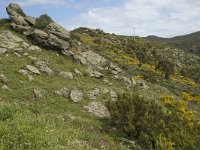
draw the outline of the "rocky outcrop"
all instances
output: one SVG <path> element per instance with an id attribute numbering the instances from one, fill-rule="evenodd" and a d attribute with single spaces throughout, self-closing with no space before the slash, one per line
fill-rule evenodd
<path id="1" fill-rule="evenodd" d="M 83 98 L 83 93 L 81 91 L 77 90 L 72 90 L 70 94 L 70 97 L 72 101 L 78 103 L 76 102 L 80 102 Z"/>
<path id="2" fill-rule="evenodd" d="M 64 53 L 67 54 L 69 53 L 65 52 L 65 51 L 69 50 L 70 46 L 69 42 L 70 40 L 70 32 L 63 27 L 58 24 L 54 22 L 50 22 L 45 28 L 46 29 L 40 29 L 35 26 L 38 22 L 38 20 L 32 17 L 26 15 L 18 4 L 13 4 L 11 3 L 6 9 L 9 16 L 11 20 L 11 25 L 13 29 L 30 37 L 38 44 L 39 44 L 44 47 L 46 47 L 52 49 L 59 50 Z"/>
<path id="3" fill-rule="evenodd" d="M 88 112 L 92 114 L 97 117 L 102 118 L 110 117 L 110 114 L 108 110 L 102 103 L 98 102 L 91 102 L 86 106 L 83 107 L 88 110 Z"/>

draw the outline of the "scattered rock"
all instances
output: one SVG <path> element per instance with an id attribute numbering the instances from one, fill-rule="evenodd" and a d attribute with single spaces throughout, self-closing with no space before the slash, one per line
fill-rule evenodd
<path id="1" fill-rule="evenodd" d="M 35 74 L 39 74 L 40 75 L 41 74 L 39 70 L 35 67 L 30 65 L 27 65 L 26 68 L 30 71 Z"/>
<path id="2" fill-rule="evenodd" d="M 29 75 L 27 76 L 29 81 L 33 81 L 34 79 L 32 75 Z"/>
<path id="3" fill-rule="evenodd" d="M 70 97 L 73 102 L 80 102 L 83 98 L 83 93 L 80 91 L 76 90 L 72 90 L 70 94 Z"/>
<path id="4" fill-rule="evenodd" d="M 101 73 L 95 70 L 91 67 L 90 66 L 87 70 L 87 71 L 91 77 L 101 78 L 105 76 Z"/>
<path id="5" fill-rule="evenodd" d="M 109 85 L 113 85 L 114 84 L 108 81 L 110 80 L 105 79 L 102 81 Z"/>
<path id="6" fill-rule="evenodd" d="M 132 85 L 135 86 L 136 86 L 137 83 L 133 77 L 131 79 L 132 81 Z"/>
<path id="7" fill-rule="evenodd" d="M 46 92 L 46 90 L 42 89 L 34 89 L 33 91 L 34 95 L 36 98 L 40 98 L 43 97 L 43 96 Z"/>
<path id="8" fill-rule="evenodd" d="M 121 78 L 121 79 L 124 83 L 126 86 L 131 87 L 132 85 L 132 83 L 130 79 L 124 76 L 122 77 Z"/>
<path id="9" fill-rule="evenodd" d="M 28 49 L 28 51 L 41 52 L 41 49 L 37 46 L 31 45 Z"/>
<path id="10" fill-rule="evenodd" d="M 7 85 L 3 85 L 2 88 L 4 90 L 11 90 Z"/>
<path id="11" fill-rule="evenodd" d="M 4 54 L 7 50 L 6 48 L 0 48 L 0 54 Z"/>
<path id="12" fill-rule="evenodd" d="M 138 82 L 139 86 L 144 90 L 148 90 L 149 88 L 145 83 L 145 82 L 141 80 L 139 81 Z"/>
<path id="13" fill-rule="evenodd" d="M 58 90 L 54 92 L 60 96 L 62 96 L 66 98 L 69 98 L 70 92 L 70 90 L 66 87 L 61 88 L 60 90 Z"/>
<path id="14" fill-rule="evenodd" d="M 110 93 L 111 98 L 112 100 L 116 100 L 118 96 L 117 95 L 115 91 L 111 90 Z"/>
<path id="15" fill-rule="evenodd" d="M 51 76 L 52 74 L 53 76 L 53 71 L 49 68 L 49 64 L 47 62 L 43 61 L 37 61 L 35 64 L 41 68 L 39 70 L 46 73 Z"/>
<path id="16" fill-rule="evenodd" d="M 85 108 L 89 111 L 88 112 L 96 116 L 97 117 L 103 118 L 108 117 L 110 117 L 110 114 L 108 110 L 102 103 L 96 102 L 91 102 L 86 106 L 83 107 Z"/>
<path id="17" fill-rule="evenodd" d="M 110 66 L 109 66 L 111 70 L 111 71 L 114 75 L 118 74 L 122 72 L 122 69 L 116 65 L 112 63 L 110 63 Z"/>
<path id="18" fill-rule="evenodd" d="M 21 69 L 17 72 L 24 75 L 28 75 L 30 72 L 27 70 Z"/>
<path id="19" fill-rule="evenodd" d="M 0 75 L 0 82 L 3 83 L 7 83 L 9 81 L 5 75 L 1 74 Z"/>
<path id="20" fill-rule="evenodd" d="M 59 76 L 70 79 L 73 79 L 73 74 L 70 72 L 63 72 L 63 71 L 59 73 Z"/>
<path id="21" fill-rule="evenodd" d="M 110 92 L 109 89 L 105 88 L 103 88 L 102 91 L 103 94 L 108 94 Z"/>
<path id="22" fill-rule="evenodd" d="M 20 58 L 21 57 L 22 57 L 19 53 L 15 52 L 15 55 Z"/>
<path id="23" fill-rule="evenodd" d="M 102 93 L 101 92 L 98 88 L 94 88 L 93 90 L 89 91 L 89 98 L 92 100 L 96 100 L 97 96 L 98 96 Z"/>
<path id="24" fill-rule="evenodd" d="M 80 75 L 83 76 L 83 75 L 76 67 L 74 70 L 75 73 Z"/>
<path id="25" fill-rule="evenodd" d="M 81 55 L 89 64 L 97 66 L 105 66 L 107 64 L 107 60 L 103 57 L 96 53 L 92 51 L 87 51 L 82 53 L 81 54 Z"/>

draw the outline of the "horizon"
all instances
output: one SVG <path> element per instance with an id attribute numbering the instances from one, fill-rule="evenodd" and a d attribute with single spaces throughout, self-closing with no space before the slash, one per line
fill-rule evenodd
<path id="1" fill-rule="evenodd" d="M 133 27 L 136 29 L 136 35 L 142 37 L 151 36 L 153 35 L 165 38 L 184 35 L 199 31 L 200 20 L 198 15 L 200 11 L 198 7 L 200 5 L 200 1 L 191 3 L 189 0 L 166 0 L 165 2 L 161 2 L 157 0 L 126 0 L 122 1 L 118 0 L 104 0 L 100 1 L 94 0 L 83 0 L 85 1 L 77 0 L 58 0 L 56 1 L 50 0 L 0 0 L 0 18 L 8 18 L 6 11 L 6 7 L 11 3 L 16 3 L 20 5 L 24 11 L 28 16 L 32 16 L 36 18 L 45 13 L 49 15 L 54 21 L 62 25 L 67 29 L 72 30 L 79 27 L 85 27 L 94 29 L 99 28 L 109 33 L 113 33 L 121 35 L 134 35 Z"/>

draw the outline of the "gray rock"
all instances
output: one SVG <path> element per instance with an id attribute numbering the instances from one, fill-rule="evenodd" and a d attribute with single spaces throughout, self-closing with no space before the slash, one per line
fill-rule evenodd
<path id="1" fill-rule="evenodd" d="M 3 85 L 2 88 L 4 90 L 11 90 L 7 85 Z"/>
<path id="2" fill-rule="evenodd" d="M 109 66 L 111 70 L 111 71 L 114 75 L 118 74 L 122 72 L 122 69 L 116 65 L 112 63 L 110 63 L 110 66 Z"/>
<path id="3" fill-rule="evenodd" d="M 113 85 L 114 84 L 108 81 L 110 80 L 105 79 L 102 81 L 109 85 Z"/>
<path id="4" fill-rule="evenodd" d="M 21 33 L 23 33 L 29 30 L 31 27 L 27 26 L 20 25 L 13 23 L 11 23 L 11 27 L 17 31 Z"/>
<path id="5" fill-rule="evenodd" d="M 101 78 L 105 76 L 101 73 L 97 71 L 90 67 L 87 69 L 88 74 L 92 77 Z"/>
<path id="6" fill-rule="evenodd" d="M 47 62 L 43 61 L 38 61 L 37 60 L 36 65 L 40 67 L 40 69 L 39 70 L 46 73 L 50 76 L 53 75 L 53 71 L 49 68 L 49 64 Z"/>
<path id="7" fill-rule="evenodd" d="M 17 71 L 19 72 L 18 73 L 25 75 L 27 75 L 31 73 L 27 70 L 21 69 Z"/>
<path id="8" fill-rule="evenodd" d="M 18 57 L 22 57 L 19 53 L 15 52 L 14 54 Z"/>
<path id="9" fill-rule="evenodd" d="M 30 16 L 26 16 L 25 19 L 29 24 L 30 25 L 32 26 L 36 24 L 36 19 Z"/>
<path id="10" fill-rule="evenodd" d="M 97 66 L 105 66 L 107 64 L 107 60 L 103 57 L 96 53 L 92 51 L 87 51 L 82 53 L 81 54 L 81 55 L 89 64 Z"/>
<path id="11" fill-rule="evenodd" d="M 133 77 L 131 79 L 132 81 L 132 85 L 135 86 L 136 86 L 137 83 Z"/>
<path id="12" fill-rule="evenodd" d="M 50 32 L 50 33 L 55 35 L 59 37 L 64 40 L 69 40 L 70 38 L 70 32 L 60 25 L 56 23 L 52 22 L 54 23 L 50 23 L 47 27 L 48 32 Z"/>
<path id="13" fill-rule="evenodd" d="M 115 91 L 111 90 L 110 92 L 110 96 L 112 100 L 116 100 L 118 96 L 117 95 Z"/>
<path id="14" fill-rule="evenodd" d="M 62 96 L 66 98 L 69 98 L 70 92 L 70 90 L 66 87 L 61 88 L 60 90 L 58 90 L 54 92 L 60 96 Z"/>
<path id="15" fill-rule="evenodd" d="M 39 74 L 40 75 L 41 74 L 39 70 L 35 67 L 30 65 L 27 65 L 26 68 L 31 72 L 35 74 Z"/>
<path id="16" fill-rule="evenodd" d="M 47 42 L 48 38 L 48 34 L 45 32 L 41 30 L 37 29 L 35 29 L 31 34 L 31 38 L 32 36 L 33 40 L 40 44 L 44 44 L 44 46 L 48 45 Z"/>
<path id="17" fill-rule="evenodd" d="M 73 79 L 73 74 L 70 72 L 63 72 L 63 71 L 59 73 L 59 76 L 70 79 Z"/>
<path id="18" fill-rule="evenodd" d="M 121 78 L 121 79 L 124 83 L 126 86 L 131 87 L 132 85 L 132 83 L 130 79 L 124 76 L 122 77 Z"/>
<path id="19" fill-rule="evenodd" d="M 77 90 L 72 90 L 70 94 L 70 97 L 72 101 L 78 103 L 76 102 L 80 102 L 83 98 L 83 93 L 81 91 Z"/>
<path id="20" fill-rule="evenodd" d="M 0 82 L 5 83 L 7 83 L 9 81 L 5 75 L 1 74 L 0 75 Z"/>
<path id="21" fill-rule="evenodd" d="M 33 81 L 34 79 L 32 75 L 29 75 L 27 76 L 29 81 Z"/>
<path id="22" fill-rule="evenodd" d="M 110 117 L 110 114 L 108 110 L 102 103 L 96 102 L 91 102 L 86 106 L 83 107 L 88 110 L 88 112 L 92 114 L 97 117 L 102 118 Z"/>
<path id="23" fill-rule="evenodd" d="M 42 89 L 34 89 L 33 91 L 34 95 L 36 98 L 40 98 L 43 97 L 44 94 L 46 94 L 46 90 Z"/>
<path id="24" fill-rule="evenodd" d="M 149 88 L 144 81 L 140 80 L 139 82 L 138 80 L 138 85 L 144 90 L 148 90 Z"/>
<path id="25" fill-rule="evenodd" d="M 37 46 L 31 45 L 28 49 L 28 51 L 39 52 L 41 52 L 41 49 Z"/>
<path id="26" fill-rule="evenodd" d="M 89 95 L 88 93 L 90 99 L 92 100 L 96 100 L 97 96 L 99 96 L 101 93 L 100 89 L 96 88 L 92 89 L 94 90 L 89 91 Z"/>
<path id="27" fill-rule="evenodd" d="M 83 76 L 83 75 L 80 71 L 80 69 L 79 71 L 76 67 L 74 70 L 75 73 L 80 75 Z"/>
<path id="28" fill-rule="evenodd" d="M 0 48 L 0 54 L 4 54 L 7 50 L 6 48 Z"/>
<path id="29" fill-rule="evenodd" d="M 108 94 L 110 92 L 109 89 L 105 88 L 103 88 L 102 91 L 103 94 Z"/>

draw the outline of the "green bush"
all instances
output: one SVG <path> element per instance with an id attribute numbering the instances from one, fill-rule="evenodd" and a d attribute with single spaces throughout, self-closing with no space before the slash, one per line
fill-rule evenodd
<path id="1" fill-rule="evenodd" d="M 155 146 L 157 138 L 164 128 L 164 120 L 162 119 L 164 115 L 161 106 L 153 102 L 145 100 L 139 96 L 135 95 L 129 95 L 125 94 L 121 96 L 120 96 L 118 101 L 108 103 L 108 108 L 111 114 L 112 123 L 122 132 L 126 133 L 130 139 L 136 139 L 141 143 L 147 147 Z"/>
<path id="2" fill-rule="evenodd" d="M 200 131 L 200 126 L 198 121 L 191 121 L 189 122 L 187 117 L 184 117 L 182 113 L 179 113 L 182 107 L 180 102 L 180 107 L 177 106 L 165 105 L 162 106 L 153 101 L 146 100 L 136 95 L 123 94 L 117 101 L 110 102 L 109 101 L 107 105 L 111 115 L 111 123 L 118 129 L 119 133 L 125 134 L 129 139 L 133 139 L 135 140 L 146 149 L 160 149 L 164 150 L 173 149 L 179 149 L 186 150 L 188 149 L 193 150 L 198 149 L 199 145 L 200 137 L 199 135 Z"/>
<path id="3" fill-rule="evenodd" d="M 11 108 L 7 106 L 1 106 L 0 109 L 0 121 L 6 121 L 8 119 L 12 119 L 13 117 L 13 112 L 12 108 Z"/>
<path id="4" fill-rule="evenodd" d="M 52 22 L 54 21 L 50 18 L 52 17 L 50 17 L 46 14 L 41 15 L 38 19 L 37 17 L 36 21 L 37 21 L 35 25 L 35 28 L 43 29 L 47 27 L 51 22 Z"/>

